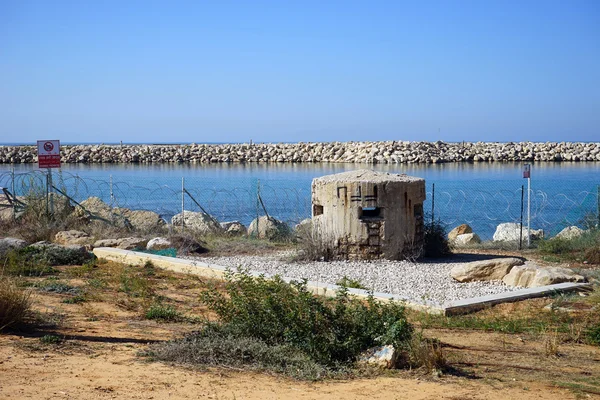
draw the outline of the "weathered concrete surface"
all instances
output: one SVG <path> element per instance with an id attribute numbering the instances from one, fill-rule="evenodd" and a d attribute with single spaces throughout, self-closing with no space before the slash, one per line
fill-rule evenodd
<path id="1" fill-rule="evenodd" d="M 476 298 L 466 299 L 457 301 L 444 305 L 443 311 L 446 316 L 464 314 L 477 311 L 493 305 L 504 303 L 520 301 L 525 299 L 549 296 L 559 293 L 565 293 L 569 292 L 590 290 L 593 285 L 586 283 L 561 283 L 552 285 L 531 288 Z"/>
<path id="2" fill-rule="evenodd" d="M 423 203 L 425 199 L 425 181 L 420 178 L 367 170 L 357 170 L 317 178 L 312 181 L 312 223 L 313 236 L 321 240 L 325 247 L 331 250 L 334 257 L 344 259 L 371 259 L 384 258 L 392 260 L 402 259 L 419 251 L 424 238 L 423 221 Z"/>

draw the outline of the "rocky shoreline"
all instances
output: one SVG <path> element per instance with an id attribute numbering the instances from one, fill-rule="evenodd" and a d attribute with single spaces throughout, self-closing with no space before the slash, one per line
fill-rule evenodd
<path id="1" fill-rule="evenodd" d="M 256 163 L 268 163 L 272 162 L 289 163 L 357 163 L 380 164 L 471 162 L 547 161 L 554 162 L 564 161 L 587 162 L 600 161 L 600 143 L 564 142 L 511 142 L 507 143 L 487 142 L 464 142 L 460 143 L 430 142 L 387 141 L 383 142 L 353 142 L 250 144 L 196 144 L 172 145 L 63 145 L 61 151 L 62 163 Z M 37 163 L 37 151 L 35 146 L 0 146 L 0 164 Z"/>

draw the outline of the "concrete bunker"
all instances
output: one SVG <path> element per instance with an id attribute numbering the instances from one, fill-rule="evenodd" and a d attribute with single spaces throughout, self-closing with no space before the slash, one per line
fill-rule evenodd
<path id="1" fill-rule="evenodd" d="M 336 259 L 377 259 L 381 258 L 396 260 L 415 255 L 422 247 L 424 237 L 423 220 L 423 203 L 426 197 L 424 179 L 400 174 L 394 174 L 363 169 L 315 178 L 312 183 L 312 230 L 314 238 Z"/>

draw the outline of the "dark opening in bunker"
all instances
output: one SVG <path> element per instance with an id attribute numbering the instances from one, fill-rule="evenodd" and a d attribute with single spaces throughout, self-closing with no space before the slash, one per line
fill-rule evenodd
<path id="1" fill-rule="evenodd" d="M 377 207 L 364 207 L 359 210 L 361 210 L 360 217 L 358 217 L 362 220 L 372 220 L 376 219 L 378 220 L 383 218 L 383 211 L 381 208 Z"/>
<path id="2" fill-rule="evenodd" d="M 323 215 L 323 206 L 321 205 L 314 204 L 313 207 L 313 216 Z"/>

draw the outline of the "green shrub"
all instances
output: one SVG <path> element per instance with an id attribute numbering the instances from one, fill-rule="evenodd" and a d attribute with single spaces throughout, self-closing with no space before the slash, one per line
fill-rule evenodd
<path id="1" fill-rule="evenodd" d="M 87 298 L 83 295 L 77 295 L 72 297 L 64 299 L 62 302 L 62 303 L 69 304 L 78 304 L 83 303 L 87 301 Z"/>
<path id="2" fill-rule="evenodd" d="M 336 281 L 336 285 L 345 287 L 349 288 L 362 289 L 369 289 L 363 285 L 360 281 L 360 280 L 349 278 L 345 276 L 337 282 Z"/>
<path id="3" fill-rule="evenodd" d="M 226 295 L 214 289 L 203 292 L 201 298 L 208 308 L 219 316 L 221 324 L 227 327 L 227 331 L 236 336 L 253 338 L 272 346 L 281 345 L 288 345 L 302 352 L 320 364 L 330 366 L 354 361 L 360 352 L 377 345 L 393 344 L 397 347 L 403 347 L 411 337 L 412 328 L 406 319 L 404 307 L 400 304 L 393 302 L 383 304 L 378 302 L 371 296 L 365 302 L 351 297 L 344 287 L 335 298 L 314 297 L 306 288 L 306 282 L 285 283 L 278 277 L 267 279 L 263 277 L 253 277 L 244 272 L 227 274 Z"/>
<path id="4" fill-rule="evenodd" d="M 14 278 L 0 274 L 0 331 L 9 327 L 16 327 L 24 323 L 31 310 L 31 300 L 30 296 L 31 292 L 29 290 L 25 290 L 18 285 Z"/>
<path id="5" fill-rule="evenodd" d="M 62 342 L 62 338 L 56 335 L 48 334 L 49 335 L 45 335 L 40 338 L 40 342 L 44 344 L 58 344 Z"/>
<path id="6" fill-rule="evenodd" d="M 56 271 L 49 265 L 47 261 L 34 256 L 37 254 L 35 250 L 27 247 L 22 249 L 9 251 L 5 256 L 0 259 L 0 266 L 4 274 L 14 276 L 39 276 L 51 274 Z"/>
<path id="7" fill-rule="evenodd" d="M 590 327 L 586 333 L 586 335 L 590 343 L 600 346 L 600 323 L 597 323 L 597 324 Z"/>
<path id="8" fill-rule="evenodd" d="M 145 318 L 147 319 L 173 322 L 182 320 L 183 318 L 181 314 L 172 306 L 168 305 L 156 304 L 152 304 L 148 309 L 145 314 Z"/>

